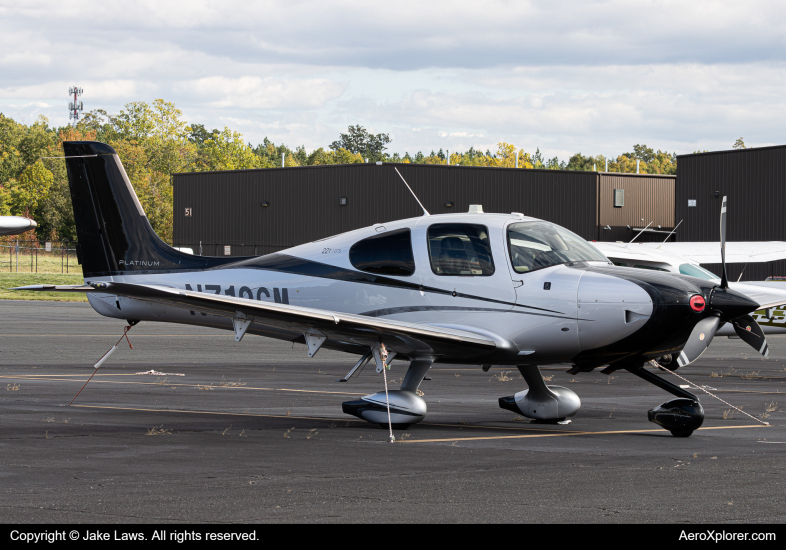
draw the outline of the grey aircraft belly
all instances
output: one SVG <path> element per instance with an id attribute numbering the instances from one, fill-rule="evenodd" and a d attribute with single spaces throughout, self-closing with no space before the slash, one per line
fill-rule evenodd
<path id="1" fill-rule="evenodd" d="M 127 320 L 132 326 L 141 321 L 173 322 L 233 331 L 239 343 L 247 332 L 306 344 L 309 357 L 323 348 L 345 351 L 360 358 L 346 379 L 369 362 L 380 372 L 395 358 L 410 362 L 400 390 L 380 392 L 343 404 L 343 411 L 374 423 L 404 426 L 422 421 L 428 406 L 416 391 L 432 364 L 442 362 L 477 365 L 516 365 L 530 388 L 499 400 L 501 407 L 543 422 L 560 422 L 576 414 L 582 404 L 572 390 L 544 384 L 539 365 L 569 363 L 574 374 L 602 367 L 608 373 L 623 368 L 678 397 L 649 412 L 650 419 L 679 436 L 688 436 L 703 422 L 703 411 L 696 396 L 664 380 L 644 366 L 654 360 L 672 370 L 699 358 L 723 323 L 746 325 L 749 343 L 766 356 L 766 342 L 751 314 L 759 304 L 721 284 L 698 278 L 614 267 L 598 250 L 560 226 L 519 214 L 464 213 L 421 217 L 378 224 L 264 256 L 244 258 L 194 256 L 168 247 L 153 231 L 113 148 L 98 142 L 64 142 L 64 146 L 85 284 L 76 286 L 42 285 L 25 289 L 85 292 L 91 305 L 100 315 Z"/>

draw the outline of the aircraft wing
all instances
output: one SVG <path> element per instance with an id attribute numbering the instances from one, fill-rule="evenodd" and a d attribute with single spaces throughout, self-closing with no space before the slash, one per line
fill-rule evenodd
<path id="1" fill-rule="evenodd" d="M 329 340 L 350 345 L 372 347 L 382 341 L 390 349 L 400 354 L 418 356 L 463 355 L 467 357 L 486 356 L 495 351 L 497 343 L 490 337 L 468 331 L 428 325 L 381 319 L 346 313 L 204 293 L 154 285 L 109 282 L 90 285 L 35 285 L 15 288 L 21 290 L 107 293 L 225 317 L 241 320 L 250 319 L 252 324 L 301 334 L 314 329 L 324 334 Z"/>
<path id="2" fill-rule="evenodd" d="M 726 263 L 749 263 L 767 262 L 786 259 L 786 242 L 780 241 L 756 242 L 726 242 Z M 668 242 L 666 243 L 644 243 L 640 245 L 685 257 L 701 264 L 721 264 L 720 244 L 711 242 Z"/>

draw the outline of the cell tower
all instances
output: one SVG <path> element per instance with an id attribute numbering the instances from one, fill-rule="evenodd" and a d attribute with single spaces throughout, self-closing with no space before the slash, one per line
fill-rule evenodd
<path id="1" fill-rule="evenodd" d="M 79 112 L 83 110 L 83 102 L 76 99 L 83 94 L 83 89 L 75 86 L 70 88 L 69 89 L 69 95 L 73 95 L 73 101 L 69 102 L 69 119 L 73 119 L 73 125 L 76 126 L 79 118 Z"/>

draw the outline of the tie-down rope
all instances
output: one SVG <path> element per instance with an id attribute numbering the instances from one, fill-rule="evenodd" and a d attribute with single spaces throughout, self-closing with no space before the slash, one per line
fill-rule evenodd
<path id="1" fill-rule="evenodd" d="M 683 377 L 659 364 L 656 360 L 651 360 L 650 364 L 666 372 L 668 372 L 676 376 L 689 384 L 692 388 L 700 390 L 711 396 L 739 412 L 749 417 L 755 421 L 767 426 L 771 425 L 767 422 L 759 419 L 722 399 L 708 390 L 703 386 L 699 386 Z"/>
<path id="2" fill-rule="evenodd" d="M 387 364 L 388 353 L 383 343 L 379 343 L 379 354 L 382 361 L 382 367 L 385 389 L 387 410 L 389 429 L 389 438 L 391 443 L 395 443 L 395 438 L 392 431 L 392 425 L 390 409 L 386 371 L 389 367 Z"/>
<path id="3" fill-rule="evenodd" d="M 130 325 L 125 327 L 124 328 L 124 333 L 113 347 L 107 352 L 103 355 L 95 365 L 95 371 L 85 383 L 69 404 L 69 407 L 78 396 L 97 372 L 100 367 L 117 349 L 117 347 L 124 337 L 126 339 L 130 348 L 133 349 L 128 338 L 127 333 L 134 325 Z"/>

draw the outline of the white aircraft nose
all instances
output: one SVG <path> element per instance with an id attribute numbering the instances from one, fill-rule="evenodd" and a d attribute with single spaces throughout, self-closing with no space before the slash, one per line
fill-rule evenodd
<path id="1" fill-rule="evenodd" d="M 0 235 L 14 235 L 26 232 L 37 227 L 36 222 L 30 219 L 18 216 L 0 216 Z"/>
<path id="2" fill-rule="evenodd" d="M 578 291 L 578 310 L 579 344 L 582 351 L 590 350 L 608 345 L 627 337 L 641 328 L 649 319 L 653 309 L 651 297 L 642 287 L 633 282 L 607 274 L 588 272 L 582 276 Z"/>

